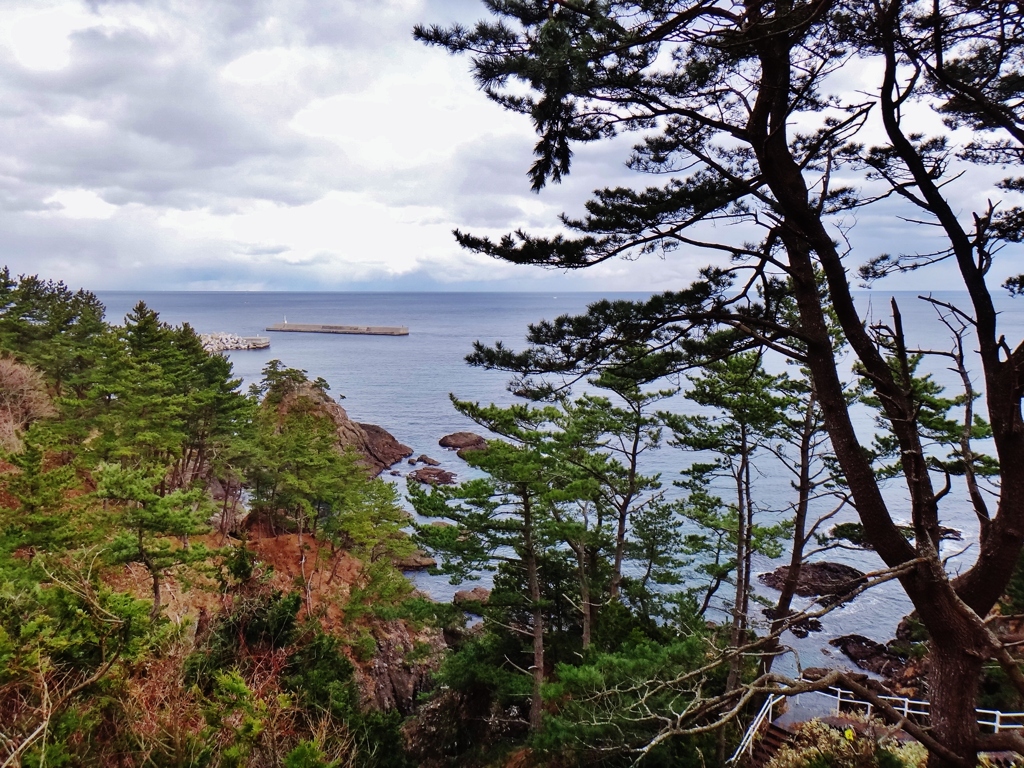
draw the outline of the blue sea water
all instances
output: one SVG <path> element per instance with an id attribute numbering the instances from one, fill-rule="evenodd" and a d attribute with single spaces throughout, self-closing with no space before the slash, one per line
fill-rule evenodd
<path id="1" fill-rule="evenodd" d="M 105 292 L 96 292 L 107 307 L 107 320 L 116 323 L 141 299 L 172 324 L 188 322 L 200 333 L 220 331 L 272 337 L 270 349 L 229 353 L 236 375 L 247 384 L 259 380 L 262 367 L 272 358 L 326 380 L 353 420 L 381 425 L 413 449 L 443 461 L 442 466 L 464 479 L 473 473 L 455 455 L 437 447 L 442 435 L 461 430 L 482 431 L 450 406 L 449 392 L 461 399 L 508 404 L 516 400 L 506 389 L 508 374 L 469 367 L 464 360 L 476 339 L 490 345 L 499 339 L 512 348 L 522 348 L 528 324 L 568 313 L 579 313 L 599 298 L 640 299 L 647 294 L 405 293 Z M 782 668 L 845 664 L 845 659 L 827 645 L 828 638 L 852 632 L 883 642 L 891 637 L 897 623 L 912 607 L 896 582 L 891 582 L 867 593 L 825 618 L 825 631 L 802 639 L 786 637 L 795 652 Z M 896 294 L 911 348 L 949 350 L 951 341 L 934 308 L 909 294 Z M 409 326 L 410 334 L 404 337 L 279 333 L 265 333 L 266 326 L 286 320 L 291 323 L 308 323 Z M 974 516 L 966 504 L 950 504 L 944 524 L 964 531 L 964 541 L 945 544 L 952 569 L 973 562 Z M 648 457 L 646 471 L 661 473 L 666 487 L 694 457 L 667 447 Z M 767 462 L 759 466 L 758 486 L 766 499 L 773 501 L 789 495 L 788 478 Z M 1024 305 L 1005 298 L 1000 304 L 1002 331 L 1010 341 L 1024 337 Z M 875 322 L 888 322 L 891 294 L 858 294 L 858 306 L 869 309 Z M 442 578 L 417 573 L 415 583 L 437 599 L 449 599 L 455 588 Z M 868 571 L 883 567 L 879 558 L 869 551 L 826 555 Z M 887 491 L 896 519 L 906 521 L 905 501 L 897 482 Z M 953 389 L 959 380 L 943 363 L 933 366 L 936 380 Z M 866 442 L 874 429 L 871 415 L 863 411 L 855 414 L 859 433 Z M 942 300 L 963 303 L 964 296 L 952 293 L 934 295 Z M 763 558 L 755 567 L 761 572 L 779 564 Z M 680 398 L 672 408 L 690 412 L 694 407 Z M 848 509 L 835 522 L 856 519 Z"/>

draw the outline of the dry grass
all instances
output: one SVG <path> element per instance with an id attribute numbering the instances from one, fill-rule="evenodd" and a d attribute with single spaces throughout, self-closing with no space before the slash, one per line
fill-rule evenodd
<path id="1" fill-rule="evenodd" d="M 0 358 L 0 449 L 11 452 L 20 450 L 21 446 L 20 434 L 35 421 L 56 415 L 56 411 L 47 390 L 42 374 L 35 369 L 9 358 Z"/>

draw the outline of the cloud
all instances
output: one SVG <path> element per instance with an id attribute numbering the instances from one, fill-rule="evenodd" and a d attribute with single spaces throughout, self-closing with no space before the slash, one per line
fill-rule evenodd
<path id="1" fill-rule="evenodd" d="M 479 0 L 239 0 L 199 3 L 188 0 L 8 0 L 0 6 L 0 258 L 17 272 L 35 272 L 94 288 L 213 288 L 324 289 L 459 286 L 643 289 L 683 286 L 711 256 L 693 251 L 607 263 L 584 272 L 564 273 L 518 268 L 460 251 L 450 233 L 454 227 L 496 237 L 520 227 L 542 235 L 559 231 L 558 213 L 580 216 L 592 189 L 639 182 L 623 165 L 637 134 L 575 148 L 573 172 L 563 183 L 533 194 L 526 174 L 536 140 L 528 117 L 506 113 L 479 93 L 469 73 L 469 60 L 418 44 L 410 35 L 414 23 L 469 24 L 486 15 Z M 887 212 L 862 211 L 851 235 L 858 256 L 922 241 Z M 964 211 L 983 203 L 988 182 L 956 185 Z M 714 236 L 743 240 L 751 233 L 722 228 Z"/>

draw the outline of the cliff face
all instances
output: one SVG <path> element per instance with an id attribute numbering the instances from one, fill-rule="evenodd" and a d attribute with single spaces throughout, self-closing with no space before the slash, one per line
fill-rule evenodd
<path id="1" fill-rule="evenodd" d="M 375 654 L 369 663 L 356 666 L 356 675 L 359 682 L 364 707 L 381 711 L 397 710 L 404 715 L 409 715 L 416 709 L 418 694 L 433 688 L 433 673 L 438 669 L 446 648 L 440 629 L 412 630 L 407 622 L 399 620 L 374 623 L 371 629 L 376 645 Z"/>
<path id="2" fill-rule="evenodd" d="M 316 408 L 329 417 L 335 424 L 338 448 L 342 450 L 349 448 L 354 449 L 362 458 L 362 462 L 374 477 L 413 453 L 412 449 L 401 443 L 382 427 L 375 425 L 357 423 L 350 419 L 345 409 L 332 398 L 310 383 L 304 383 L 296 387 L 282 398 L 279 409 L 285 413 L 301 399 L 313 402 Z"/>

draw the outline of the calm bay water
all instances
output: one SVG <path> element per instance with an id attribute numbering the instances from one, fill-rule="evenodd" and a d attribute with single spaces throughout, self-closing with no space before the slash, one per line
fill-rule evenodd
<path id="1" fill-rule="evenodd" d="M 272 358 L 325 379 L 353 420 L 379 424 L 412 448 L 442 461 L 442 466 L 464 479 L 472 475 L 462 461 L 436 444 L 443 435 L 460 430 L 481 430 L 451 407 L 449 392 L 461 399 L 508 404 L 516 400 L 506 389 L 508 374 L 471 368 L 463 361 L 476 339 L 488 344 L 501 340 L 513 348 L 522 348 L 528 324 L 567 313 L 580 313 L 597 298 L 645 298 L 645 294 L 402 293 L 96 292 L 107 307 L 107 319 L 117 324 L 140 298 L 171 324 L 188 322 L 200 333 L 220 331 L 272 337 L 270 349 L 229 353 L 236 374 L 247 385 L 259 379 L 262 367 Z M 854 632 L 882 642 L 890 638 L 900 618 L 912 609 L 896 582 L 871 591 L 826 618 L 826 631 L 803 639 L 789 638 L 802 666 L 845 663 L 842 656 L 826 645 L 830 637 Z M 909 294 L 897 294 L 910 347 L 949 350 L 950 341 L 933 308 Z M 263 332 L 266 326 L 286 320 L 291 323 L 310 323 L 409 326 L 410 336 L 396 337 Z M 947 542 L 944 554 L 963 553 L 950 559 L 952 569 L 973 562 L 973 514 L 965 504 L 950 504 L 943 523 L 963 531 L 964 542 Z M 694 457 L 665 447 L 648 458 L 647 472 L 660 472 L 666 487 Z M 1005 298 L 1001 303 L 1002 331 L 1011 342 L 1024 336 L 1024 305 Z M 764 463 L 758 483 L 766 498 L 785 498 L 789 493 L 787 477 Z M 888 320 L 890 294 L 861 294 L 856 298 L 860 307 L 870 307 L 876 321 Z M 442 578 L 417 573 L 415 582 L 437 599 L 449 599 L 455 589 Z M 868 572 L 883 566 L 871 552 L 846 552 L 832 556 Z M 938 364 L 934 378 L 957 392 L 958 378 Z M 888 489 L 895 518 L 905 505 L 898 482 Z M 862 412 L 855 417 L 863 441 L 873 430 L 870 413 Z M 945 301 L 962 302 L 962 294 L 934 294 Z M 694 407 L 679 398 L 672 408 L 687 412 Z M 764 559 L 756 565 L 758 571 L 772 569 L 776 563 Z M 848 510 L 836 522 L 855 519 Z"/>

